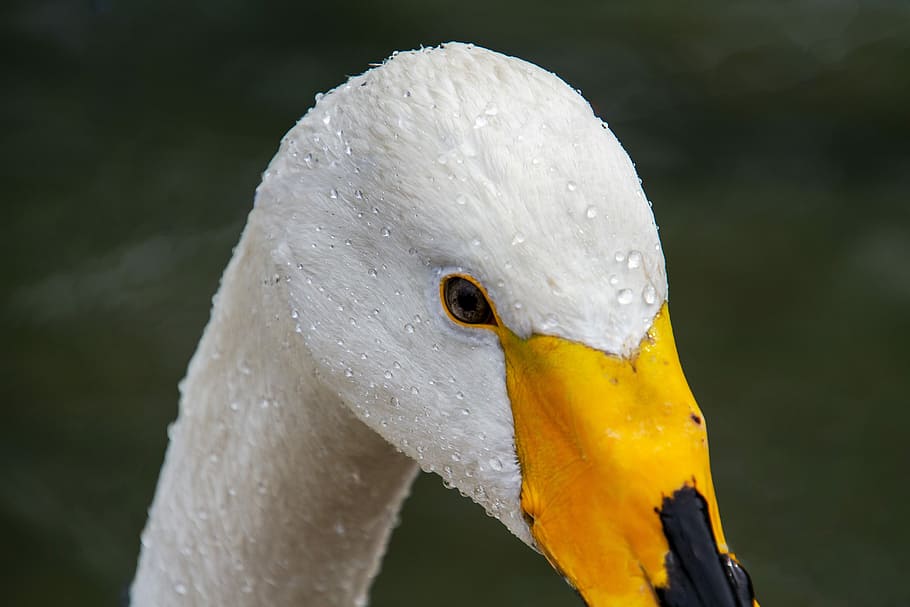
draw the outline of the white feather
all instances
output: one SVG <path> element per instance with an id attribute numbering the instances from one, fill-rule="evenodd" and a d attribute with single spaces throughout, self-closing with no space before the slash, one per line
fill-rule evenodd
<path id="1" fill-rule="evenodd" d="M 437 293 L 441 276 L 454 271 L 470 273 L 486 287 L 504 323 L 519 335 L 553 334 L 609 352 L 627 354 L 638 345 L 667 294 L 664 263 L 651 211 L 627 154 L 584 99 L 556 76 L 528 63 L 469 45 L 452 44 L 400 54 L 322 97 L 287 135 L 263 178 L 244 236 L 226 273 L 207 330 L 189 370 L 177 422 L 151 514 L 133 593 L 135 604 L 347 604 L 364 600 L 398 507 L 413 474 L 413 465 L 389 448 L 378 436 L 476 501 L 526 543 L 532 542 L 519 508 L 520 481 L 502 352 L 492 332 L 453 325 L 444 313 Z"/>

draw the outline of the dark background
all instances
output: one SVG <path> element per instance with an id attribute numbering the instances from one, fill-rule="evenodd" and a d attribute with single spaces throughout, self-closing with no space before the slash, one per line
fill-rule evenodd
<path id="1" fill-rule="evenodd" d="M 763 605 L 908 605 L 908 367 L 910 283 L 910 3 L 894 1 L 687 2 L 452 2 L 348 0 L 344 3 L 13 0 L 0 7 L 2 261 L 0 400 L 0 584 L 4 605 L 112 605 L 132 576 L 145 515 L 166 443 L 165 425 L 176 415 L 177 385 L 208 315 L 212 295 L 251 205 L 253 191 L 280 138 L 322 92 L 398 50 L 455 39 L 471 41 L 539 63 L 582 90 L 632 155 L 654 206 L 669 266 L 674 327 L 687 375 L 709 421 L 716 483 L 728 537 L 751 572 Z M 424 474 L 407 505 L 373 595 L 373 605 L 579 605 L 574 595 L 544 562 L 473 505 Z"/>

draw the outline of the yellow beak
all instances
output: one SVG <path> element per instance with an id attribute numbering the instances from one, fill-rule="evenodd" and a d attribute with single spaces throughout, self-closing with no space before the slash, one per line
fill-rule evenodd
<path id="1" fill-rule="evenodd" d="M 635 355 L 629 358 L 616 357 L 558 337 L 535 335 L 523 340 L 502 325 L 495 328 L 505 353 L 508 391 L 513 411 L 517 452 L 522 472 L 521 506 L 540 550 L 592 607 L 620 605 L 627 607 L 757 607 L 748 576 L 729 551 L 723 534 L 711 476 L 705 423 L 680 367 L 665 303 Z"/>

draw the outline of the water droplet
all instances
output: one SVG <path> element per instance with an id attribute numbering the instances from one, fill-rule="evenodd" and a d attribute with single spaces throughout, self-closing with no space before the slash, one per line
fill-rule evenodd
<path id="1" fill-rule="evenodd" d="M 391 379 L 393 376 L 392 372 L 388 370 L 386 370 L 384 374 L 385 379 Z"/>
<path id="2" fill-rule="evenodd" d="M 239 410 L 239 403 L 235 401 L 232 401 L 229 405 L 230 410 L 234 411 L 235 412 Z"/>
<path id="3" fill-rule="evenodd" d="M 345 245 L 347 246 L 351 246 L 352 245 L 352 241 L 350 239 L 346 239 L 345 241 Z"/>
<path id="4" fill-rule="evenodd" d="M 351 378 L 354 374 L 352 369 L 350 368 L 346 368 L 344 372 L 345 377 Z"/>
<path id="5" fill-rule="evenodd" d="M 299 312 L 295 309 L 293 309 L 291 313 L 291 318 L 296 320 L 297 319 L 299 318 Z"/>
<path id="6" fill-rule="evenodd" d="M 521 232 L 517 232 L 514 236 L 511 242 L 512 246 L 522 244 L 525 240 L 526 236 Z"/>
<path id="7" fill-rule="evenodd" d="M 627 267 L 630 269 L 635 269 L 641 266 L 642 260 L 642 254 L 638 251 L 634 250 L 629 252 L 627 263 Z"/>
<path id="8" fill-rule="evenodd" d="M 418 388 L 415 386 L 411 386 L 410 391 L 412 395 L 418 395 L 419 393 L 419 388 Z"/>
<path id="9" fill-rule="evenodd" d="M 617 296 L 617 300 L 620 304 L 625 305 L 629 304 L 634 300 L 634 296 L 631 289 L 623 289 L 618 292 Z"/>
<path id="10" fill-rule="evenodd" d="M 337 199 L 338 197 L 338 193 L 336 189 L 334 188 L 333 187 L 330 191 L 329 195 L 331 199 Z"/>
<path id="11" fill-rule="evenodd" d="M 387 227 L 383 227 L 381 230 L 381 235 L 384 237 L 390 237 L 391 233 L 390 229 Z"/>
<path id="12" fill-rule="evenodd" d="M 596 217 L 597 213 L 597 209 L 593 206 L 589 206 L 585 211 L 585 215 L 588 219 L 592 219 Z"/>
<path id="13" fill-rule="evenodd" d="M 617 262 L 621 262 L 625 260 L 625 255 L 622 251 L 617 251 L 614 256 L 615 261 Z"/>
<path id="14" fill-rule="evenodd" d="M 494 457 L 489 460 L 489 465 L 492 470 L 497 471 L 502 471 L 504 466 L 502 461 L 499 457 Z"/>
<path id="15" fill-rule="evenodd" d="M 455 394 L 455 395 L 458 400 L 463 400 L 465 396 L 463 392 L 460 391 Z"/>
<path id="16" fill-rule="evenodd" d="M 360 189 L 356 189 L 354 192 L 354 195 L 356 199 L 363 199 L 364 195 L 362 191 Z"/>
<path id="17" fill-rule="evenodd" d="M 487 123 L 487 120 L 485 116 L 481 115 L 476 117 L 473 125 L 475 129 L 484 127 Z"/>
<path id="18" fill-rule="evenodd" d="M 568 181 L 566 185 L 567 185 L 567 190 L 570 191 L 575 191 L 577 188 L 577 184 L 573 181 Z"/>
<path id="19" fill-rule="evenodd" d="M 404 330 L 408 333 L 414 333 L 414 329 L 415 330 L 413 325 L 409 323 L 408 323 L 404 325 Z"/>
<path id="20" fill-rule="evenodd" d="M 327 114 L 322 118 L 322 121 L 325 125 L 329 125 L 331 121 L 331 116 L 328 114 Z"/>
<path id="21" fill-rule="evenodd" d="M 177 594 L 182 596 L 187 594 L 188 590 L 187 586 L 183 583 L 177 582 L 174 587 L 174 590 Z"/>
<path id="22" fill-rule="evenodd" d="M 346 529 L 344 524 L 340 521 L 339 521 L 335 523 L 334 528 L 335 533 L 340 536 L 344 536 L 346 532 Z"/>
<path id="23" fill-rule="evenodd" d="M 651 305 L 656 302 L 656 290 L 654 286 L 650 283 L 644 287 L 642 295 L 644 300 L 646 304 Z"/>
<path id="24" fill-rule="evenodd" d="M 394 396 L 390 398 L 390 403 L 393 408 L 397 408 L 400 406 L 400 402 L 398 398 Z"/>
<path id="25" fill-rule="evenodd" d="M 369 276 L 374 277 L 375 277 L 379 274 L 378 273 L 376 268 L 370 268 L 368 271 Z"/>

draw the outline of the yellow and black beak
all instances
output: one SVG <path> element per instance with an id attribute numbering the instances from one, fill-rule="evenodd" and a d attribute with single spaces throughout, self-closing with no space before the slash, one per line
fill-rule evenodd
<path id="1" fill-rule="evenodd" d="M 522 473 L 521 506 L 538 547 L 592 607 L 757 607 L 749 577 L 730 552 L 723 534 L 711 476 L 705 423 L 681 370 L 665 304 L 633 357 L 616 357 L 558 337 L 535 335 L 523 340 L 501 325 L 495 327 L 505 354 L 508 391 L 513 412 L 517 451 Z"/>

